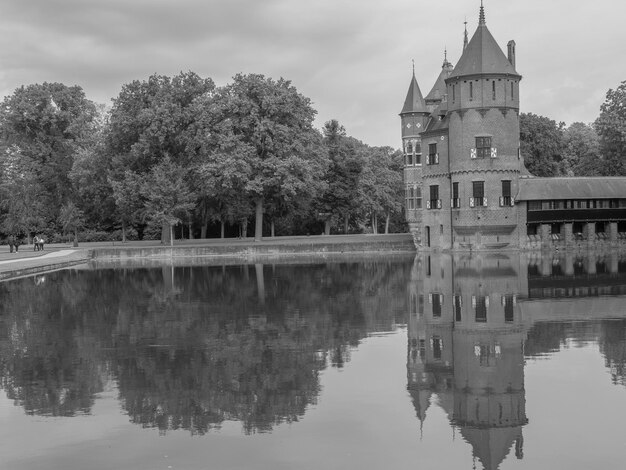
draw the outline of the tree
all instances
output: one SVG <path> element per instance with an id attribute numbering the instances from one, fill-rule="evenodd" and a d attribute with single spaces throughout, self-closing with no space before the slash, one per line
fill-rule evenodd
<path id="1" fill-rule="evenodd" d="M 104 133 L 108 120 L 108 114 L 105 105 L 96 105 L 96 111 L 91 133 L 83 139 L 82 143 L 75 153 L 71 170 L 69 176 L 78 205 L 85 214 L 85 221 L 88 226 L 98 228 L 102 230 L 110 230 L 115 224 L 115 202 L 112 196 L 112 191 L 109 179 L 109 174 L 111 170 L 111 160 L 104 147 Z"/>
<path id="2" fill-rule="evenodd" d="M 37 180 L 33 162 L 28 157 L 23 155 L 20 148 L 14 145 L 6 149 L 0 160 L 0 206 L 4 215 L 1 227 L 5 233 L 16 234 L 25 233 L 29 239 L 31 231 L 40 230 L 44 225 L 44 211 L 41 199 L 41 188 Z"/>
<path id="3" fill-rule="evenodd" d="M 606 96 L 605 102 L 601 105 L 599 117 L 595 120 L 595 128 L 600 138 L 600 151 L 604 158 L 606 175 L 626 175 L 626 164 L 625 160 L 626 154 L 626 81 L 623 81 L 615 90 L 609 89 Z"/>
<path id="4" fill-rule="evenodd" d="M 363 161 L 357 153 L 357 147 L 360 143 L 354 139 L 346 137 L 345 129 L 335 119 L 325 123 L 323 131 L 324 137 L 324 144 L 327 149 L 330 161 L 325 177 L 328 187 L 321 197 L 319 204 L 319 212 L 325 214 L 325 233 L 329 235 L 331 222 L 343 219 L 344 233 L 348 233 L 349 219 L 350 215 L 358 209 L 358 200 L 359 182 L 363 166 Z"/>
<path id="5" fill-rule="evenodd" d="M 154 74 L 145 81 L 136 80 L 123 86 L 120 93 L 114 102 L 106 132 L 106 152 L 112 160 L 112 166 L 109 176 L 111 181 L 121 182 L 125 177 L 125 171 L 129 170 L 142 177 L 150 173 L 154 167 L 167 158 L 186 168 L 190 167 L 193 154 L 187 151 L 188 139 L 188 130 L 196 120 L 194 101 L 202 96 L 211 94 L 214 88 L 214 82 L 208 78 L 202 78 L 192 72 L 178 74 L 173 78 Z M 162 242 L 166 242 L 172 230 L 168 222 L 162 228 Z"/>
<path id="6" fill-rule="evenodd" d="M 392 214 L 401 214 L 402 202 L 402 155 L 400 151 L 394 152 L 390 147 L 373 147 L 363 146 L 364 166 L 360 187 L 360 196 L 359 200 L 364 210 L 368 213 L 371 223 L 373 234 L 378 233 L 378 215 L 383 214 L 385 218 L 385 233 L 388 233 Z"/>
<path id="7" fill-rule="evenodd" d="M 126 234 L 127 228 L 135 222 L 142 207 L 141 188 L 141 178 L 134 172 L 127 170 L 121 179 L 116 180 L 109 178 L 109 183 L 112 189 L 113 194 L 113 198 L 115 202 L 117 218 L 120 220 L 122 228 L 122 242 L 126 243 Z"/>
<path id="8" fill-rule="evenodd" d="M 575 176 L 599 176 L 604 174 L 604 162 L 600 155 L 599 137 L 592 126 L 579 122 L 575 122 L 563 131 L 563 140 L 564 148 L 563 153 L 568 174 Z"/>
<path id="9" fill-rule="evenodd" d="M 19 149 L 19 155 L 28 160 L 32 171 L 33 183 L 38 185 L 38 201 L 45 207 L 43 212 L 51 223 L 55 220 L 61 206 L 72 194 L 72 187 L 69 175 L 76 155 L 94 131 L 95 119 L 97 112 L 94 103 L 86 98 L 82 89 L 78 86 L 69 87 L 60 83 L 44 83 L 20 87 L 11 95 L 5 98 L 0 113 L 0 123 L 3 139 L 8 147 L 14 146 Z"/>
<path id="10" fill-rule="evenodd" d="M 73 246 L 78 247 L 78 230 L 84 227 L 84 214 L 73 202 L 69 201 L 61 207 L 59 215 L 59 221 L 65 233 L 74 233 L 74 239 Z"/>
<path id="11" fill-rule="evenodd" d="M 151 172 L 146 176 L 141 188 L 141 194 L 145 199 L 145 216 L 148 221 L 163 226 L 168 226 L 170 231 L 170 245 L 173 246 L 173 228 L 193 208 L 195 196 L 189 189 L 185 179 L 186 172 L 182 166 L 177 165 L 167 155 L 162 161 L 152 168 Z"/>
<path id="12" fill-rule="evenodd" d="M 263 216 L 265 204 L 272 200 L 287 203 L 305 195 L 315 195 L 323 186 L 322 174 L 328 161 L 321 145 L 321 136 L 312 126 L 315 114 L 309 99 L 300 94 L 290 82 L 281 78 L 277 81 L 257 74 L 245 75 L 238 74 L 234 77 L 233 82 L 217 91 L 212 105 L 207 111 L 211 115 L 204 120 L 222 128 L 222 132 L 215 143 L 215 151 L 205 155 L 206 166 L 214 175 L 238 173 L 245 177 L 242 191 L 255 206 L 255 239 L 262 238 Z M 234 161 L 238 167 L 233 170 Z M 226 145 L 221 141 L 226 138 Z"/>
<path id="13" fill-rule="evenodd" d="M 532 113 L 522 113 L 520 116 L 520 150 L 527 168 L 534 176 L 546 177 L 563 175 L 565 171 L 563 157 L 563 137 L 562 132 L 564 125 L 563 123 L 558 124 L 554 121 L 546 117 L 536 115 Z"/>

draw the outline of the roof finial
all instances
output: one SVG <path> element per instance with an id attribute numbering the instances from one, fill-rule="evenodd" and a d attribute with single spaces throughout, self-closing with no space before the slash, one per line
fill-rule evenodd
<path id="1" fill-rule="evenodd" d="M 481 0 L 480 12 L 479 17 L 479 25 L 484 25 L 486 24 L 485 20 L 485 16 L 483 4 L 483 0 Z"/>
<path id="2" fill-rule="evenodd" d="M 463 51 L 465 50 L 468 44 L 468 39 L 467 24 L 467 20 L 466 17 L 464 23 L 465 27 L 464 32 L 464 36 Z"/>
<path id="3" fill-rule="evenodd" d="M 447 46 L 444 46 L 444 62 L 447 62 Z"/>
<path id="4" fill-rule="evenodd" d="M 415 75 L 415 64 L 414 59 L 412 59 L 412 63 L 413 75 Z"/>

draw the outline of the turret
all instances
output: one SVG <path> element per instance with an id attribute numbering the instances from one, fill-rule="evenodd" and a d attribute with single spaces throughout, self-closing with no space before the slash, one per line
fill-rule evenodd
<path id="1" fill-rule="evenodd" d="M 414 65 L 413 72 L 409 87 L 402 110 L 400 114 L 403 150 L 405 166 L 404 172 L 406 219 L 414 236 L 415 242 L 418 246 L 421 242 L 422 183 L 422 159 L 421 134 L 427 123 L 430 114 L 416 79 Z"/>
<path id="2" fill-rule="evenodd" d="M 436 81 L 431 90 L 425 98 L 426 105 L 431 111 L 435 109 L 436 106 L 446 99 L 447 91 L 445 81 L 450 75 L 455 67 L 447 60 L 447 51 L 444 49 L 444 59 L 441 71 Z"/>

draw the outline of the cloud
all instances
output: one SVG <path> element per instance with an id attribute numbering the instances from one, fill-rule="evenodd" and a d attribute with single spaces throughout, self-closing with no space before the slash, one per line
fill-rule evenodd
<path id="1" fill-rule="evenodd" d="M 290 79 L 300 92 L 311 98 L 318 112 L 318 125 L 329 119 L 337 118 L 351 134 L 369 144 L 399 146 L 399 113 L 411 76 L 411 60 L 415 58 L 416 74 L 423 93 L 429 92 L 440 70 L 445 46 L 453 64 L 461 54 L 463 22 L 467 15 L 470 36 L 476 27 L 479 1 L 448 0 L 445 4 L 414 0 L 362 1 L 350 0 L 226 0 L 4 0 L 0 26 L 0 90 L 5 96 L 22 84 L 56 81 L 82 86 L 90 99 L 105 103 L 118 94 L 122 85 L 136 79 L 145 79 L 153 73 L 171 75 L 190 70 L 224 85 L 237 73 L 257 73 Z M 558 120 L 593 121 L 605 93 L 626 78 L 622 59 L 626 33 L 619 20 L 626 15 L 626 5 L 614 0 L 572 6 L 570 2 L 531 0 L 501 3 L 485 1 L 488 28 L 502 47 L 513 37 L 518 47 L 518 70 L 522 75 L 522 108 Z"/>

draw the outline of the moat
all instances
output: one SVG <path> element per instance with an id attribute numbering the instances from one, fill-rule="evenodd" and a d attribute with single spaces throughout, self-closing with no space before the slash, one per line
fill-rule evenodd
<path id="1" fill-rule="evenodd" d="M 626 255 L 535 254 L 413 255 L 396 253 L 240 264 L 146 267 L 101 263 L 0 283 L 0 468 L 132 469 L 287 469 L 474 468 L 481 469 L 622 468 L 625 433 L 621 419 L 626 413 Z"/>

